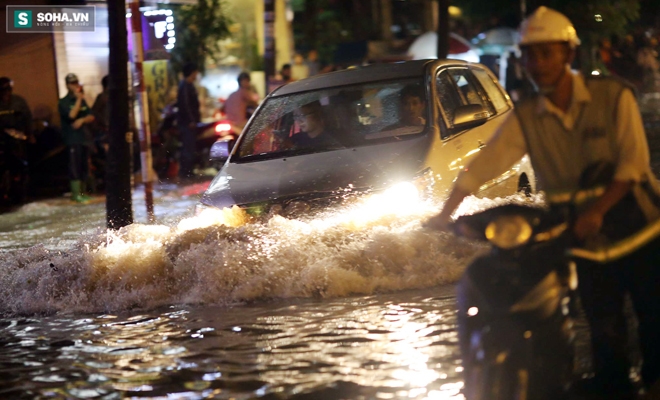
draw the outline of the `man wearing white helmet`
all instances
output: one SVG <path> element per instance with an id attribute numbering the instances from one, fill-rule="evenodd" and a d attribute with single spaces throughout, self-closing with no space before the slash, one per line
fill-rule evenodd
<path id="1" fill-rule="evenodd" d="M 487 145 L 459 176 L 442 212 L 427 222 L 430 227 L 444 229 L 449 225 L 451 215 L 465 197 L 474 192 L 484 183 L 499 176 L 524 155 L 529 154 L 540 187 L 551 200 L 553 192 L 574 191 L 589 185 L 585 183 L 585 171 L 609 170 L 606 192 L 578 216 L 574 228 L 575 236 L 581 240 L 605 239 L 618 240 L 636 232 L 647 224 L 658 221 L 660 200 L 656 179 L 651 171 L 648 146 L 639 110 L 633 93 L 626 84 L 612 78 L 596 77 L 585 78 L 569 69 L 580 41 L 568 17 L 552 9 L 540 7 L 522 23 L 521 32 L 522 63 L 537 88 L 538 94 L 519 103 Z M 660 337 L 660 297 L 656 288 L 660 280 L 660 239 L 656 240 L 619 261 L 605 265 L 589 265 L 583 261 L 578 263 L 581 297 L 591 328 L 595 378 L 581 385 L 599 393 L 598 398 L 627 398 L 632 395 L 632 386 L 628 378 L 627 335 L 623 306 L 625 294 L 630 293 L 638 317 L 640 342 L 644 360 L 642 375 L 645 385 L 650 386 L 660 377 L 660 347 L 652 342 Z"/>

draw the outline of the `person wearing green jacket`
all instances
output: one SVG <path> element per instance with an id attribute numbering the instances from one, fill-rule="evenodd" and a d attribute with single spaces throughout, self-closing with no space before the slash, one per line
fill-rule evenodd
<path id="1" fill-rule="evenodd" d="M 90 198 L 84 195 L 85 187 L 89 172 L 89 151 L 91 138 L 87 133 L 85 125 L 91 124 L 94 120 L 91 110 L 84 99 L 84 93 L 83 88 L 75 74 L 71 73 L 65 76 L 65 80 L 68 91 L 67 95 L 59 100 L 58 108 L 61 120 L 63 139 L 68 148 L 69 156 L 69 175 L 71 191 L 71 200 L 78 202 L 86 202 Z"/>

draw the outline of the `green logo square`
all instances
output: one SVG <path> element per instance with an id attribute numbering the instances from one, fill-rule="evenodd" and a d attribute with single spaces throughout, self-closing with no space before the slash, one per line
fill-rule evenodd
<path id="1" fill-rule="evenodd" d="M 32 28 L 32 10 L 14 10 L 14 28 Z"/>

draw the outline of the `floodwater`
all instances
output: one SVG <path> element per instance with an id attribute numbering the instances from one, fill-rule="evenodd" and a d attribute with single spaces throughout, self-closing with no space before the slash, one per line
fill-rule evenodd
<path id="1" fill-rule="evenodd" d="M 462 399 L 461 364 L 457 347 L 454 284 L 464 268 L 485 247 L 441 233 L 422 230 L 420 223 L 437 211 L 439 206 L 402 196 L 369 198 L 320 214 L 287 218 L 278 216 L 252 221 L 236 210 L 192 217 L 201 187 L 163 188 L 156 192 L 156 224 L 147 225 L 142 193 L 134 192 L 135 224 L 114 234 L 105 231 L 105 204 L 73 205 L 62 199 L 28 204 L 15 213 L 0 215 L 0 399 L 285 399 Z M 660 172 L 660 127 L 647 126 L 655 170 Z M 458 212 L 484 208 L 499 202 L 469 198 Z M 588 342 L 585 323 L 578 319 L 578 353 L 585 354 Z M 578 357 L 578 372 L 589 371 L 588 358 Z"/>
<path id="2" fill-rule="evenodd" d="M 404 190 L 348 201 L 346 205 L 318 214 L 288 218 L 277 216 L 251 220 L 239 210 L 205 211 L 193 218 L 196 189 L 157 191 L 156 197 L 157 224 L 147 225 L 141 193 L 135 192 L 136 223 L 116 233 L 105 232 L 105 204 L 72 205 L 64 200 L 28 204 L 13 214 L 0 215 L 0 316 L 0 398 L 83 399 L 204 399 L 292 398 L 305 399 L 462 399 L 461 364 L 457 346 L 454 285 L 468 261 L 485 248 L 443 233 L 424 231 L 420 223 L 438 210 L 438 205 L 416 199 Z M 499 201 L 470 198 L 463 210 L 485 208 Z"/>

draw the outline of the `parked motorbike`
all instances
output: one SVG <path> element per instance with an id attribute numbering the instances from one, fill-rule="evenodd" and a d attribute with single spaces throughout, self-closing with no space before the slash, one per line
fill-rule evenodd
<path id="1" fill-rule="evenodd" d="M 205 153 L 209 162 L 211 167 L 219 170 L 228 158 L 238 138 L 242 132 L 243 127 L 237 126 L 233 124 L 227 119 L 225 109 L 225 99 L 219 98 L 220 106 L 216 114 L 216 118 L 222 118 L 221 127 L 217 127 L 222 131 L 220 134 L 207 150 L 205 148 Z M 249 120 L 257 109 L 254 107 L 248 107 L 246 110 L 246 119 Z"/>
<path id="2" fill-rule="evenodd" d="M 170 104 L 164 108 L 158 128 L 151 138 L 153 159 L 154 167 L 159 177 L 173 178 L 177 176 L 179 155 L 181 146 L 176 119 L 176 115 L 178 110 L 176 104 Z M 210 162 L 208 156 L 210 148 L 215 142 L 221 138 L 226 138 L 233 139 L 238 136 L 234 133 L 231 125 L 227 119 L 220 119 L 209 122 L 198 123 L 195 129 L 196 143 L 196 164 L 201 168 L 206 168 L 210 166 Z"/>
<path id="3" fill-rule="evenodd" d="M 530 399 L 540 400 L 565 398 L 574 374 L 574 334 L 572 318 L 577 277 L 575 265 L 570 259 L 577 257 L 599 262 L 608 262 L 628 254 L 656 237 L 660 229 L 660 225 L 656 224 L 645 228 L 637 234 L 613 244 L 604 249 L 593 250 L 573 248 L 572 223 L 575 219 L 577 204 L 601 194 L 603 189 L 580 192 L 570 197 L 570 201 L 548 208 L 523 204 L 507 204 L 472 215 L 458 218 L 453 225 L 454 232 L 461 236 L 489 242 L 492 250 L 469 265 L 458 285 L 458 329 L 465 376 L 465 395 L 468 400 Z"/>

